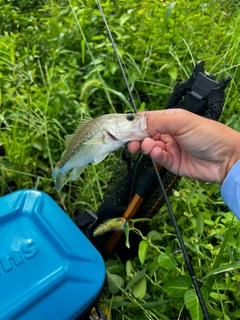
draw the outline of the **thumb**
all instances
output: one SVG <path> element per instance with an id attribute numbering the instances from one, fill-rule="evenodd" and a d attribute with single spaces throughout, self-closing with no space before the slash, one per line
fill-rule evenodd
<path id="1" fill-rule="evenodd" d="M 159 133 L 163 134 L 167 134 L 175 136 L 183 133 L 192 129 L 201 122 L 202 118 L 201 117 L 183 109 L 170 109 L 154 111 L 150 111 L 142 112 L 142 114 L 145 114 L 147 119 L 147 130 L 149 134 L 153 137 Z"/>

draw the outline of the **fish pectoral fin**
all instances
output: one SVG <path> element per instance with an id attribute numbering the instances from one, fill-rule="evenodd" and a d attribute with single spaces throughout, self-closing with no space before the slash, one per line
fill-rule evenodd
<path id="1" fill-rule="evenodd" d="M 89 145 L 96 144 L 103 144 L 104 142 L 104 136 L 99 137 L 90 139 L 83 143 L 83 144 L 87 145 L 91 144 Z"/>
<path id="2" fill-rule="evenodd" d="M 109 152 L 105 152 L 107 153 L 104 153 L 94 157 L 94 163 L 97 164 L 101 162 L 104 158 L 108 156 Z"/>
<path id="3" fill-rule="evenodd" d="M 70 135 L 65 135 L 65 138 L 64 136 L 66 143 L 66 147 L 68 147 L 68 146 L 74 135 L 74 134 Z"/>
<path id="4" fill-rule="evenodd" d="M 70 179 L 72 180 L 76 180 L 81 174 L 85 169 L 87 166 L 88 165 L 84 165 L 84 166 L 74 168 L 72 171 L 70 175 Z"/>

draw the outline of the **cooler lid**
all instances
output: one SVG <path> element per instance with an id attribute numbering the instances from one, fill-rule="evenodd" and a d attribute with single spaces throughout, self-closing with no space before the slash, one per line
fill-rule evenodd
<path id="1" fill-rule="evenodd" d="M 75 225 L 62 209 L 45 193 L 33 190 L 21 190 L 0 198 L 0 319 L 15 319 L 27 320 L 40 319 L 56 319 L 60 320 L 75 319 L 90 307 L 99 296 L 105 280 L 105 269 L 103 260 L 100 254 L 86 237 Z"/>

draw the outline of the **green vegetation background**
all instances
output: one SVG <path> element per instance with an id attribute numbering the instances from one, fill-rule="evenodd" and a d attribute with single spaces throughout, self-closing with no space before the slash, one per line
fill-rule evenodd
<path id="1" fill-rule="evenodd" d="M 96 117 L 107 113 L 132 111 L 124 83 L 104 27 L 103 22 L 94 0 L 41 0 L 0 0 L 0 168 L 0 196 L 19 189 L 39 189 L 51 195 L 70 216 L 77 210 L 89 209 L 96 210 L 104 194 L 108 180 L 119 156 L 118 152 L 112 154 L 98 166 L 90 165 L 80 179 L 68 185 L 59 193 L 55 192 L 51 171 L 65 150 L 64 135 L 73 132 L 80 120 L 88 116 Z M 240 131 L 239 110 L 239 65 L 240 3 L 236 0 L 202 1 L 198 0 L 173 2 L 156 0 L 140 1 L 102 1 L 107 19 L 113 34 L 139 109 L 163 109 L 173 87 L 176 83 L 189 77 L 196 62 L 204 59 L 206 70 L 216 75 L 217 81 L 230 74 L 233 79 L 226 93 L 226 101 L 221 121 Z M 152 223 L 152 233 L 142 239 L 138 257 L 124 264 L 117 260 L 107 260 L 108 285 L 101 298 L 102 306 L 112 311 L 112 319 L 204 319 L 194 292 L 181 254 L 171 254 L 177 243 L 176 236 L 164 206 Z M 219 186 L 182 179 L 178 188 L 170 199 L 199 281 L 212 319 L 240 319 L 239 268 L 240 264 L 239 237 L 240 225 L 220 199 Z M 131 232 L 139 232 L 131 226 Z M 217 275 L 212 274 L 217 267 Z"/>

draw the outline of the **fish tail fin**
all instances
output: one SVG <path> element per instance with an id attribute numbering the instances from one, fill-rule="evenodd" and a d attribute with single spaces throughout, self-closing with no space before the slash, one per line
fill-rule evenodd
<path id="1" fill-rule="evenodd" d="M 66 176 L 62 174 L 59 168 L 55 168 L 52 172 L 52 177 L 56 179 L 55 186 L 56 190 L 59 191 L 60 191 L 64 183 L 65 177 Z"/>

